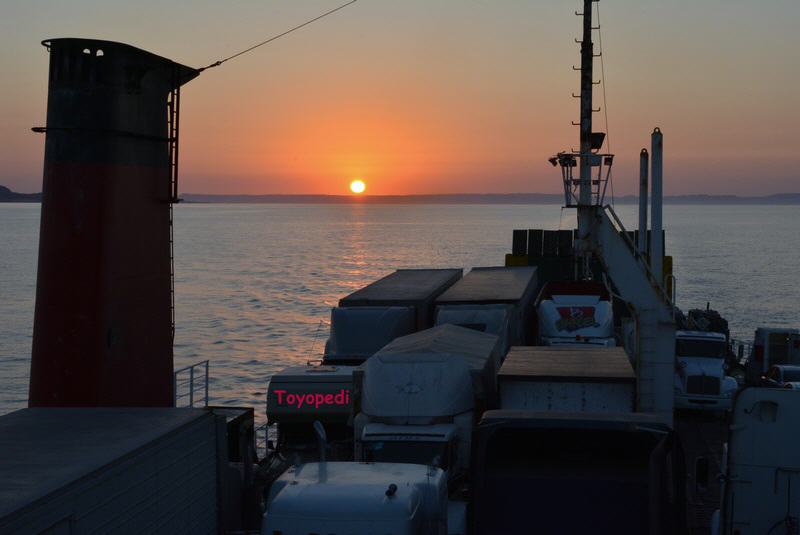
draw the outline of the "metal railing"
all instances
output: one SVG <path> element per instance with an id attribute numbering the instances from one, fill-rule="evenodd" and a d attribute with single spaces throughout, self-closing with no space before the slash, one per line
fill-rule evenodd
<path id="1" fill-rule="evenodd" d="M 176 370 L 173 376 L 174 406 L 195 407 L 202 401 L 202 407 L 208 406 L 209 394 L 209 359 L 189 366 Z M 202 372 L 198 368 L 203 368 Z"/>
<path id="2" fill-rule="evenodd" d="M 268 452 L 268 442 L 270 439 L 270 429 L 267 423 L 262 425 L 255 428 L 256 440 L 256 450 L 258 458 L 262 459 L 266 457 Z"/>

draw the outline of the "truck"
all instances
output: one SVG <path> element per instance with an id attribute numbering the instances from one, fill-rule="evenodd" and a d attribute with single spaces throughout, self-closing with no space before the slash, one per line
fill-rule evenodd
<path id="1" fill-rule="evenodd" d="M 514 533 L 567 533 L 666 534 L 683 532 L 683 461 L 673 433 L 659 418 L 651 414 L 509 410 L 502 409 L 485 412 L 478 427 L 473 482 L 474 524 L 473 535 L 502 535 Z"/>
<path id="2" fill-rule="evenodd" d="M 796 448 L 800 417 L 800 390 L 746 387 L 736 395 L 731 413 L 731 430 L 724 452 L 722 464 L 720 509 L 713 516 L 711 530 L 712 535 L 725 535 L 730 534 L 751 535 L 771 533 L 796 533 L 800 522 L 800 501 L 797 488 L 800 483 L 800 449 Z"/>
<path id="3" fill-rule="evenodd" d="M 325 346 L 322 363 L 336 365 L 358 365 L 395 338 L 433 326 L 435 300 L 462 277 L 463 269 L 400 269 L 342 298 L 331 312 L 330 334 Z"/>
<path id="4" fill-rule="evenodd" d="M 242 485 L 237 485 L 228 462 L 226 417 L 205 409 L 177 408 L 24 408 L 0 417 L 0 534 L 113 533 L 143 531 L 154 534 L 195 533 L 213 534 L 243 528 L 229 517 Z"/>
<path id="5" fill-rule="evenodd" d="M 542 288 L 536 300 L 536 307 L 538 330 L 538 340 L 540 345 L 555 346 L 573 346 L 580 345 L 587 346 L 610 347 L 616 346 L 614 318 L 611 296 L 607 287 L 600 282 L 590 281 L 567 281 L 565 282 L 548 282 Z"/>
<path id="6" fill-rule="evenodd" d="M 496 405 L 497 391 L 496 379 L 501 357 L 498 337 L 468 328 L 445 324 L 395 339 L 354 370 L 352 391 L 354 454 L 351 462 L 324 462 L 327 446 L 322 444 L 319 463 L 307 462 L 285 472 L 271 485 L 262 530 L 263 534 L 350 533 L 354 534 L 405 533 L 464 534 L 467 526 L 467 494 L 469 485 L 474 429 L 481 414 Z M 327 435 L 315 424 L 320 443 L 327 444 Z"/>
<path id="7" fill-rule="evenodd" d="M 447 482 L 443 470 L 429 465 L 394 463 L 323 462 L 303 464 L 289 469 L 273 484 L 266 502 L 266 512 L 263 517 L 261 535 L 347 534 L 352 535 L 392 534 L 397 535 L 444 535 L 462 533 L 448 528 Z"/>
<path id="8" fill-rule="evenodd" d="M 794 365 L 800 365 L 800 330 L 787 328 L 770 328 L 762 327 L 756 329 L 750 355 L 745 366 L 745 380 L 747 384 L 755 386 L 759 385 L 762 377 L 769 369 L 773 365 L 789 364 Z"/>
<path id="9" fill-rule="evenodd" d="M 674 433 L 661 416 L 636 412 L 636 377 L 624 348 L 584 345 L 570 346 L 511 347 L 498 375 L 499 409 L 486 411 L 477 427 L 473 471 L 474 534 L 495 535 L 533 531 L 540 533 L 680 533 L 684 517 L 684 461 Z"/>
<path id="10" fill-rule="evenodd" d="M 342 298 L 332 310 L 330 332 L 321 361 L 311 361 L 304 366 L 293 366 L 282 370 L 271 377 L 267 395 L 267 413 L 268 425 L 277 430 L 274 451 L 279 454 L 274 460 L 276 465 L 270 472 L 283 471 L 289 459 L 300 462 L 313 457 L 316 441 L 312 425 L 314 421 L 320 421 L 326 428 L 331 441 L 332 459 L 339 461 L 352 460 L 353 445 L 352 422 L 352 402 L 353 374 L 359 365 L 395 338 L 432 326 L 435 299 L 462 277 L 462 269 L 400 269 Z"/>
<path id="11" fill-rule="evenodd" d="M 445 469 L 453 486 L 465 482 L 470 463 L 473 429 L 483 411 L 496 405 L 497 373 L 500 364 L 499 341 L 496 336 L 457 326 L 446 324 L 397 339 L 372 356 L 355 375 L 354 414 L 355 459 L 367 462 L 414 462 L 422 464 L 435 464 Z"/>
<path id="12" fill-rule="evenodd" d="M 504 356 L 511 345 L 521 345 L 533 343 L 533 304 L 537 283 L 537 267 L 475 267 L 436 299 L 436 325 L 449 323 L 496 335 L 500 338 L 501 352 Z"/>
<path id="13" fill-rule="evenodd" d="M 282 458 L 294 462 L 304 462 L 317 459 L 316 439 L 313 427 L 315 420 L 325 425 L 329 439 L 330 459 L 335 460 L 352 460 L 352 450 L 353 446 L 351 417 L 352 387 L 354 366 L 307 365 L 286 368 L 273 376 L 270 381 L 267 396 L 266 410 L 269 426 L 274 428 L 277 441 L 273 446 L 274 450 L 280 452 Z"/>
<path id="14" fill-rule="evenodd" d="M 715 332 L 678 330 L 676 334 L 676 368 L 674 381 L 675 407 L 679 409 L 688 409 L 714 411 L 730 411 L 733 396 L 739 387 L 736 379 L 727 375 L 728 340 L 724 334 Z"/>

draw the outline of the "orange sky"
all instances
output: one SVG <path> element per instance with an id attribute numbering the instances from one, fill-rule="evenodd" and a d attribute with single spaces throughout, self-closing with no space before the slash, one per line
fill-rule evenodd
<path id="1" fill-rule="evenodd" d="M 580 19 L 572 14 L 581 2 L 533 0 L 363 0 L 314 26 L 202 74 L 183 89 L 181 144 L 181 190 L 198 193 L 345 193 L 352 178 L 363 178 L 371 194 L 466 192 L 558 192 L 559 176 L 546 162 L 548 155 L 577 145 L 577 102 L 569 94 L 577 89 L 576 62 Z M 746 1 L 742 0 L 602 0 L 601 11 L 612 150 L 616 152 L 615 192 L 635 193 L 639 149 L 649 143 L 649 132 L 657 125 L 665 132 L 667 193 L 762 194 L 800 190 L 795 169 L 800 151 L 793 142 L 800 117 L 795 94 L 800 76 L 791 66 L 800 47 L 800 34 L 791 26 L 800 20 L 800 2 L 793 0 Z M 150 0 L 121 5 L 93 0 L 66 3 L 49 0 L 6 6 L 0 26 L 2 76 L 0 111 L 0 183 L 22 192 L 40 190 L 43 137 L 30 133 L 30 126 L 45 124 L 47 53 L 38 43 L 43 38 L 65 36 L 106 38 L 130 43 L 198 68 L 338 5 L 338 0 L 312 0 L 222 3 L 209 0 L 182 0 L 166 4 Z M 596 117 L 596 130 L 603 130 L 602 114 Z"/>

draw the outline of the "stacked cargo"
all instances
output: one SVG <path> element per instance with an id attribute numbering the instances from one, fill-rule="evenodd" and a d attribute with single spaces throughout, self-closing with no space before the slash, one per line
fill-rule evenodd
<path id="1" fill-rule="evenodd" d="M 537 286 L 537 267 L 488 267 L 486 268 L 475 268 L 436 299 L 436 324 L 453 324 L 496 335 L 500 338 L 501 352 L 505 353 L 511 345 L 524 345 L 532 342 L 533 334 L 532 326 L 533 302 Z"/>

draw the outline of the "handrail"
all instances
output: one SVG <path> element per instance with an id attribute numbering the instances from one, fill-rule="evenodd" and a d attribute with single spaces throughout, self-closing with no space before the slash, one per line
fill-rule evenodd
<path id="1" fill-rule="evenodd" d="M 610 205 L 606 205 L 602 208 L 610 215 L 612 223 L 614 223 L 618 232 L 626 243 L 630 246 L 631 251 L 638 264 L 643 268 L 647 277 L 668 304 L 672 305 L 674 314 L 674 302 L 667 295 L 662 283 L 658 282 L 655 276 L 652 272 L 648 263 L 630 238 L 623 224 Z"/>
<path id="2" fill-rule="evenodd" d="M 188 397 L 188 403 L 184 406 L 192 408 L 196 406 L 196 401 L 201 401 L 195 399 L 195 394 L 199 389 L 202 393 L 202 407 L 207 407 L 209 399 L 209 360 L 205 360 L 176 370 L 173 374 L 173 384 L 174 406 L 179 407 L 179 401 Z M 195 368 L 203 367 L 202 383 L 200 383 L 201 378 L 198 378 L 196 386 L 195 375 L 196 377 Z M 179 376 L 188 371 L 189 378 L 179 382 Z M 187 391 L 179 394 L 179 388 L 188 385 Z"/>

